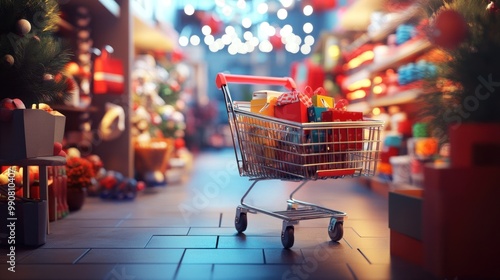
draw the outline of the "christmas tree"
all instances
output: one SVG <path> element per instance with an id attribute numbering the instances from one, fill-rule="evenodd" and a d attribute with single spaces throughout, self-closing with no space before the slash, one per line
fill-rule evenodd
<path id="1" fill-rule="evenodd" d="M 54 36 L 57 26 L 59 7 L 56 0 L 1 0 L 0 7 L 0 100 L 6 98 L 20 98 L 28 108 L 31 104 L 61 102 L 64 98 L 64 92 L 66 88 L 66 80 L 61 73 L 65 65 L 69 60 L 69 54 L 59 39 Z"/>
<path id="2" fill-rule="evenodd" d="M 440 73 L 437 79 L 430 81 L 432 92 L 423 96 L 424 105 L 423 116 L 429 120 L 434 135 L 443 141 L 447 141 L 447 132 L 450 125 L 468 122 L 500 122 L 500 37 L 498 33 L 500 29 L 500 12 L 497 4 L 493 1 L 485 1 L 455 0 L 451 1 L 435 0 L 429 0 L 424 6 L 429 14 L 428 38 L 442 50 L 447 59 L 440 66 Z"/>

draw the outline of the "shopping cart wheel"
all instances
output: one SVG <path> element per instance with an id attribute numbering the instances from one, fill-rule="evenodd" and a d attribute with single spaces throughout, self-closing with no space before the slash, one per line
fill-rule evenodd
<path id="1" fill-rule="evenodd" d="M 294 226 L 287 226 L 285 230 L 282 232 L 281 236 L 281 240 L 282 244 L 285 249 L 288 249 L 292 247 L 294 243 Z"/>
<path id="2" fill-rule="evenodd" d="M 332 220 L 328 229 L 328 234 L 332 241 L 337 242 L 342 239 L 344 231 L 343 230 L 343 223 L 341 222 L 335 222 L 335 220 Z"/>
<path id="3" fill-rule="evenodd" d="M 235 219 L 235 227 L 238 233 L 241 233 L 245 231 L 247 227 L 247 214 L 245 213 L 240 213 L 239 217 L 236 221 Z"/>

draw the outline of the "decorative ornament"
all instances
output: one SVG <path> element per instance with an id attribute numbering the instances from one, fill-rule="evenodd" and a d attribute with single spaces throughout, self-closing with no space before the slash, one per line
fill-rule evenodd
<path id="1" fill-rule="evenodd" d="M 31 31 L 31 24 L 28 20 L 24 19 L 20 19 L 19 21 L 18 19 L 16 26 L 16 30 L 19 35 L 23 36 L 27 34 Z"/>
<path id="2" fill-rule="evenodd" d="M 499 11 L 500 7 L 496 5 L 495 1 L 491 0 L 489 4 L 487 5 L 486 10 L 491 13 L 495 13 Z"/>
<path id="3" fill-rule="evenodd" d="M 47 73 L 43 75 L 45 76 L 43 77 L 44 81 L 50 81 L 54 80 L 54 75 Z"/>
<path id="4" fill-rule="evenodd" d="M 41 42 L 40 38 L 36 35 L 35 36 L 34 34 L 33 39 L 40 43 Z"/>
<path id="5" fill-rule="evenodd" d="M 283 48 L 283 44 L 281 38 L 281 36 L 277 33 L 275 34 L 269 38 L 269 40 L 271 44 L 275 50 L 281 50 Z"/>
<path id="6" fill-rule="evenodd" d="M 468 28 L 464 18 L 461 14 L 454 10 L 448 9 L 439 11 L 431 27 L 431 32 L 429 38 L 433 43 L 441 47 L 448 49 L 453 49 L 457 47 L 467 36 L 468 32 Z"/>
<path id="7" fill-rule="evenodd" d="M 5 55 L 3 60 L 3 64 L 9 67 L 13 66 L 15 61 L 14 57 L 12 55 L 8 54 L 6 55 Z"/>

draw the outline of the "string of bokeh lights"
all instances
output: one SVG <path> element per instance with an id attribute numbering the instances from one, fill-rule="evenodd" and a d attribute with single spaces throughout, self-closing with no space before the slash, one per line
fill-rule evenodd
<path id="1" fill-rule="evenodd" d="M 205 44 L 211 52 L 218 52 L 226 49 L 230 55 L 245 54 L 251 53 L 257 50 L 264 53 L 268 53 L 279 50 L 285 50 L 293 54 L 300 53 L 307 55 L 312 51 L 312 47 L 315 42 L 315 38 L 311 34 L 314 28 L 313 24 L 309 22 L 305 22 L 302 26 L 302 30 L 305 35 L 303 38 L 296 34 L 299 32 L 294 32 L 292 25 L 285 23 L 288 17 L 288 10 L 294 7 L 295 0 L 280 0 L 280 7 L 271 7 L 267 2 L 260 2 L 257 6 L 254 12 L 258 13 L 265 20 L 257 20 L 250 15 L 250 10 L 245 0 L 237 0 L 235 5 L 231 5 L 222 0 L 217 0 L 215 3 L 215 9 L 222 17 L 235 19 L 238 18 L 238 22 L 234 22 L 225 26 L 223 32 L 215 34 L 209 24 L 200 25 L 201 31 L 200 36 L 191 31 L 191 26 L 185 27 L 179 36 L 178 42 L 180 46 L 198 46 L 201 44 Z M 272 26 L 265 18 L 270 12 L 275 12 L 277 18 L 284 23 L 281 27 L 274 24 Z M 191 4 L 184 5 L 184 13 L 188 16 L 195 16 L 196 8 Z M 314 12 L 312 5 L 305 5 L 302 9 L 302 14 L 306 17 L 310 17 Z"/>

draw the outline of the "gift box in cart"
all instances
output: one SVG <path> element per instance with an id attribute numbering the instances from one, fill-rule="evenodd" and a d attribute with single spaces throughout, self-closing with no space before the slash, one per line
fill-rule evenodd
<path id="1" fill-rule="evenodd" d="M 338 210 L 329 209 L 315 204 L 295 199 L 294 196 L 308 181 L 322 179 L 335 179 L 374 175 L 381 147 L 380 138 L 384 122 L 367 119 L 352 121 L 337 121 L 301 123 L 255 113 L 239 106 L 240 101 L 233 102 L 228 85 L 230 83 L 262 84 L 280 86 L 292 91 L 296 91 L 296 84 L 289 76 L 284 78 L 226 74 L 219 73 L 216 78 L 216 84 L 223 92 L 240 176 L 248 177 L 253 182 L 241 199 L 241 203 L 236 209 L 235 228 L 240 233 L 246 230 L 248 222 L 247 213 L 263 213 L 282 220 L 281 242 L 284 248 L 291 248 L 294 243 L 294 226 L 301 220 L 329 218 L 328 234 L 332 241 L 339 241 L 343 236 L 343 226 L 346 213 Z M 271 179 L 301 182 L 287 199 L 287 209 L 283 211 L 271 211 L 245 203 L 246 197 L 258 182 Z M 339 146 L 335 137 L 318 137 L 318 135 L 330 135 L 333 131 L 356 131 L 355 143 L 349 143 L 349 137 Z"/>

